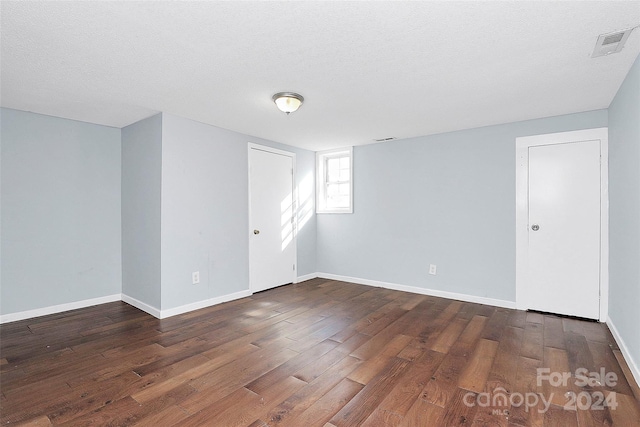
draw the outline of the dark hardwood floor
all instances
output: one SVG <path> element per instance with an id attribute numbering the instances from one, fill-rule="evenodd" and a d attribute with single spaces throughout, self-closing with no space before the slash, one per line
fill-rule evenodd
<path id="1" fill-rule="evenodd" d="M 619 352 L 606 325 L 320 279 L 257 293 L 251 297 L 162 320 L 119 302 L 7 324 L 0 326 L 0 404 L 2 425 L 227 426 L 471 426 L 640 426 L 640 410 L 636 386 L 626 380 Z M 610 375 L 584 386 L 575 374 L 579 368 Z M 547 368 L 550 380 L 538 381 L 538 368 Z M 565 371 L 572 375 L 566 382 L 554 381 Z M 563 408 L 574 401 L 575 410 Z"/>

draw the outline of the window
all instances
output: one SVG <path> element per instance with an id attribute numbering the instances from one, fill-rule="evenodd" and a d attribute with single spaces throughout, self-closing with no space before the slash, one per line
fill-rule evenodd
<path id="1" fill-rule="evenodd" d="M 352 160 L 352 147 L 322 152 L 317 153 L 317 190 L 316 194 L 317 198 L 316 209 L 317 213 L 353 213 Z"/>

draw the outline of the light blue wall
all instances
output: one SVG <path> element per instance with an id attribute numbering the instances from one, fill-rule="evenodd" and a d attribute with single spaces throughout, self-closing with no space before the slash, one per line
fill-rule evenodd
<path id="1" fill-rule="evenodd" d="M 0 313 L 8 314 L 121 293 L 120 148 L 121 129 L 113 128 L 8 109 L 1 109 L 1 190 L 2 206 L 1 229 L 1 270 Z"/>
<path id="2" fill-rule="evenodd" d="M 122 130 L 12 110 L 2 109 L 1 161 L 2 213 L 1 313 L 6 314 L 122 293 L 157 309 L 167 309 L 248 289 L 248 172 L 247 143 L 252 142 L 294 152 L 297 158 L 297 181 L 307 189 L 309 211 L 313 212 L 314 169 L 315 155 L 311 152 L 251 137 L 167 114 L 159 114 L 126 127 Z M 298 275 L 316 272 L 316 222 L 313 214 L 300 231 L 298 238 Z M 200 270 L 201 285 L 191 285 L 191 272 Z"/>
<path id="3" fill-rule="evenodd" d="M 610 273 L 609 316 L 618 330 L 634 360 L 635 366 L 640 366 L 640 57 L 639 55 L 609 108 L 609 182 L 610 204 Z"/>
<path id="4" fill-rule="evenodd" d="M 607 110 L 595 111 L 494 126 L 364 146 L 354 147 L 354 214 L 317 214 L 318 272 L 327 273 L 510 301 L 515 301 L 515 137 L 607 126 Z M 437 264 L 437 276 L 428 275 L 429 264 Z"/>
<path id="5" fill-rule="evenodd" d="M 2 110 L 2 294 L 2 313 L 10 313 L 122 292 L 154 307 L 164 310 L 248 289 L 248 247 L 247 142 L 254 142 L 297 153 L 297 182 L 306 184 L 313 205 L 315 153 L 266 141 L 167 114 L 158 115 L 123 129 L 120 149 L 120 130 L 10 110 Z M 322 272 L 515 301 L 515 148 L 515 138 L 519 136 L 607 126 L 607 111 L 602 110 L 357 147 L 354 151 L 355 210 L 353 215 L 312 215 L 298 236 L 298 275 Z M 191 285 L 191 271 L 201 271 L 201 285 Z M 427 275 L 428 263 L 438 264 L 438 276 Z M 626 173 L 637 173 L 637 168 L 626 166 Z M 616 292 L 612 286 L 612 304 L 616 304 Z M 69 271 L 75 272 L 77 280 L 69 280 Z M 122 168 L 122 186 L 120 190 L 120 164 Z"/>
<path id="6" fill-rule="evenodd" d="M 249 289 L 248 240 L 248 141 L 297 152 L 298 176 L 303 177 L 313 175 L 314 153 L 281 145 L 168 114 L 163 114 L 162 127 L 162 297 L 162 309 L 164 310 Z M 305 227 L 298 240 L 299 274 L 315 272 L 315 224 L 313 220 Z M 200 285 L 191 285 L 192 271 L 200 271 Z"/>
<path id="7" fill-rule="evenodd" d="M 161 266 L 161 221 L 162 127 L 162 115 L 158 114 L 122 129 L 122 293 L 160 310 L 161 306 L 160 278 Z"/>
<path id="8" fill-rule="evenodd" d="M 246 137 L 236 133 L 168 114 L 163 114 L 162 181 L 162 304 L 163 310 L 248 289 L 248 263 L 247 212 L 248 208 L 246 160 Z M 192 286 L 192 271 L 200 271 L 200 284 Z"/>

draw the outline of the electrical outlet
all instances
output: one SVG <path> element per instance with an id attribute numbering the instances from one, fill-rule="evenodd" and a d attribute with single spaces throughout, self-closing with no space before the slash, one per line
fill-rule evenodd
<path id="1" fill-rule="evenodd" d="M 429 274 L 434 275 L 436 275 L 437 267 L 435 264 L 430 264 L 429 267 Z"/>
<path id="2" fill-rule="evenodd" d="M 200 282 L 200 278 L 199 271 L 197 271 L 192 273 L 192 283 L 193 285 L 201 283 Z"/>

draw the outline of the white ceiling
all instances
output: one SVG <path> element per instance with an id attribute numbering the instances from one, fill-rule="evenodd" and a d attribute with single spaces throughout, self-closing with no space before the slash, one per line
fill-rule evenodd
<path id="1" fill-rule="evenodd" d="M 248 134 L 313 150 L 371 143 L 373 139 L 387 137 L 405 138 L 474 127 L 607 108 L 640 50 L 640 29 L 634 30 L 621 53 L 599 58 L 590 58 L 598 35 L 640 25 L 640 1 L 568 2 L 192 2 L 1 2 L 1 106 L 112 126 L 122 127 L 162 111 Z M 297 91 L 307 100 L 299 111 L 287 116 L 277 110 L 270 97 L 278 91 Z"/>

